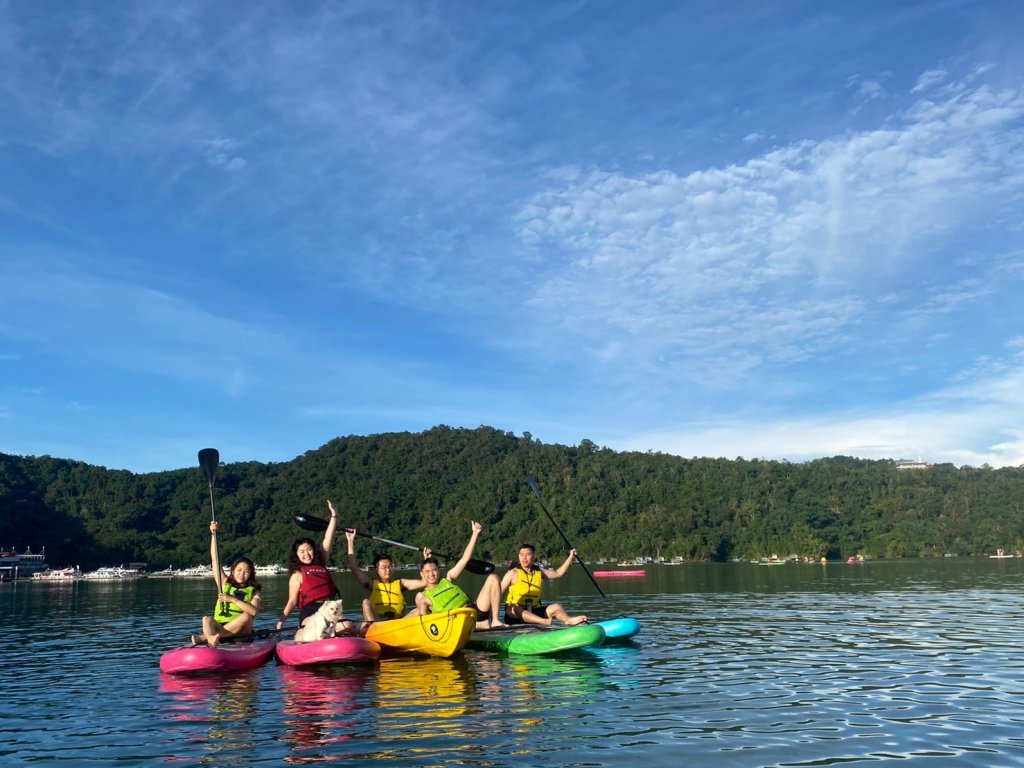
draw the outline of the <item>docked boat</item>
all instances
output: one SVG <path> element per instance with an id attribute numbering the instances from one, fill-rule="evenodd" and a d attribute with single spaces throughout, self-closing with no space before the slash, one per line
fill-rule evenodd
<path id="1" fill-rule="evenodd" d="M 38 581 L 49 581 L 66 582 L 77 581 L 83 578 L 83 574 L 78 566 L 61 569 L 52 569 L 32 574 L 32 579 Z"/>
<path id="2" fill-rule="evenodd" d="M 247 639 L 236 641 L 223 641 L 213 648 L 206 645 L 184 646 L 164 653 L 160 659 L 160 669 L 164 672 L 174 674 L 234 671 L 252 669 L 266 662 L 273 654 L 276 641 L 276 632 L 256 632 Z"/>
<path id="3" fill-rule="evenodd" d="M 102 567 L 96 570 L 84 574 L 83 579 L 93 581 L 115 581 L 135 579 L 143 577 L 143 573 L 136 569 L 119 566 L 117 567 Z"/>
<path id="4" fill-rule="evenodd" d="M 172 578 L 178 575 L 180 571 L 172 567 L 168 567 L 159 571 L 156 571 L 148 574 L 148 578 Z"/>
<path id="5" fill-rule="evenodd" d="M 0 581 L 30 578 L 36 573 L 44 572 L 50 568 L 45 559 L 45 547 L 38 553 L 33 553 L 30 548 L 26 548 L 25 552 L 20 554 L 13 550 L 0 551 Z"/>
<path id="6" fill-rule="evenodd" d="M 276 656 L 282 664 L 293 666 L 302 666 L 335 663 L 362 663 L 375 661 L 381 656 L 381 646 L 376 642 L 362 637 L 346 636 L 337 636 L 309 642 L 279 641 L 276 646 Z"/>
<path id="7" fill-rule="evenodd" d="M 468 647 L 474 650 L 488 651 L 511 655 L 548 655 L 601 644 L 606 638 L 605 630 L 597 624 L 581 624 L 576 626 L 562 627 L 543 627 L 531 625 L 518 625 L 514 628 L 506 630 L 491 630 L 474 633 L 470 639 Z"/>
<path id="8" fill-rule="evenodd" d="M 288 575 L 289 571 L 287 567 L 277 564 L 273 564 L 271 565 L 256 565 L 255 569 L 256 575 L 265 577 L 270 576 L 275 576 Z"/>
<path id="9" fill-rule="evenodd" d="M 178 575 L 185 578 L 212 578 L 213 570 L 211 565 L 198 565 L 188 568 L 182 569 Z"/>
<path id="10" fill-rule="evenodd" d="M 448 611 L 421 616 L 417 615 L 371 623 L 364 637 L 379 644 L 383 654 L 410 653 L 442 657 L 449 657 L 466 646 L 476 622 L 476 610 L 468 606 Z"/>

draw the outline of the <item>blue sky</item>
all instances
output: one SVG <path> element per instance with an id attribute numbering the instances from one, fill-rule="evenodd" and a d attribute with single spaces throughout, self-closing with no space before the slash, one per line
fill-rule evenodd
<path id="1" fill-rule="evenodd" d="M 697 456 L 806 460 L 833 454 L 999 466 L 1024 464 L 1024 92 L 1024 3 L 1005 1 L 545 2 L 42 3 L 0 2 L 0 452 L 64 457 L 140 472 L 195 466 L 197 449 L 215 445 L 225 461 L 286 461 L 341 435 L 487 425 L 544 441 Z"/>

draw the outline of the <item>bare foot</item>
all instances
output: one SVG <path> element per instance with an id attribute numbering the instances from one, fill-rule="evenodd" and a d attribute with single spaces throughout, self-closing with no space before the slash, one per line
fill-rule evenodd
<path id="1" fill-rule="evenodd" d="M 569 619 L 565 622 L 566 626 L 574 626 L 582 624 L 587 622 L 587 616 L 577 616 Z"/>
<path id="2" fill-rule="evenodd" d="M 206 641 L 205 637 L 198 637 L 195 635 L 191 635 L 190 638 L 191 645 L 193 646 L 205 645 Z"/>

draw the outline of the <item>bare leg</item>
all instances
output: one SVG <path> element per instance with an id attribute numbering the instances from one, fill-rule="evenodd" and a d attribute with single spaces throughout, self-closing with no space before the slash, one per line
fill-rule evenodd
<path id="1" fill-rule="evenodd" d="M 253 624 L 252 617 L 246 614 L 243 614 L 235 618 L 226 624 L 220 626 L 222 630 L 220 633 L 223 637 L 246 636 L 251 635 Z"/>
<path id="2" fill-rule="evenodd" d="M 501 606 L 500 599 L 501 595 L 500 582 L 495 574 L 490 574 L 487 578 L 476 599 L 476 605 L 481 612 L 489 613 L 489 619 L 477 622 L 477 629 L 502 628 L 508 627 L 501 620 L 499 616 L 499 610 Z"/>
<path id="3" fill-rule="evenodd" d="M 372 602 L 368 597 L 362 601 L 362 612 L 364 620 L 368 622 L 376 621 L 378 618 L 376 613 L 373 607 Z"/>
<path id="4" fill-rule="evenodd" d="M 335 635 L 350 636 L 360 634 L 359 629 L 355 623 L 346 619 L 342 619 L 335 623 Z"/>
<path id="5" fill-rule="evenodd" d="M 547 606 L 547 614 L 551 619 L 555 619 L 568 626 L 573 626 L 584 623 L 588 620 L 585 615 L 573 617 L 570 617 L 560 604 L 555 603 Z"/>
<path id="6" fill-rule="evenodd" d="M 431 611 L 431 604 L 428 598 L 421 592 L 416 594 L 415 598 L 416 606 L 415 610 L 411 611 L 409 615 L 428 615 Z"/>
<path id="7" fill-rule="evenodd" d="M 520 619 L 523 623 L 541 626 L 548 626 L 552 624 L 552 619 L 543 617 L 525 609 L 520 606 L 509 606 L 509 614 Z"/>
<path id="8" fill-rule="evenodd" d="M 212 617 L 204 616 L 202 620 L 203 635 L 207 643 L 211 647 L 216 647 L 220 640 L 220 635 L 218 629 L 218 625 L 213 621 Z"/>

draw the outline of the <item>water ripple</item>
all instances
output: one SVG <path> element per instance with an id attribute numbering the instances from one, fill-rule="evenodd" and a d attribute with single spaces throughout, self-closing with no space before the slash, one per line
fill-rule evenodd
<path id="1" fill-rule="evenodd" d="M 968 765 L 1024 765 L 1024 665 L 1020 570 L 1001 562 L 814 567 L 707 566 L 657 569 L 645 584 L 623 585 L 603 601 L 582 581 L 565 598 L 590 615 L 637 615 L 645 627 L 637 642 L 558 657 L 519 658 L 469 652 L 450 659 L 391 659 L 376 665 L 299 670 L 270 664 L 247 674 L 192 678 L 161 675 L 155 665 L 160 652 L 185 639 L 206 607 L 210 589 L 195 584 L 9 585 L 0 586 L 0 608 L 7 617 L 0 671 L 6 690 L 0 701 L 0 764 L 274 766 L 352 760 L 360 765 L 577 766 L 821 766 L 883 761 Z M 284 602 L 281 586 L 267 603 Z"/>

